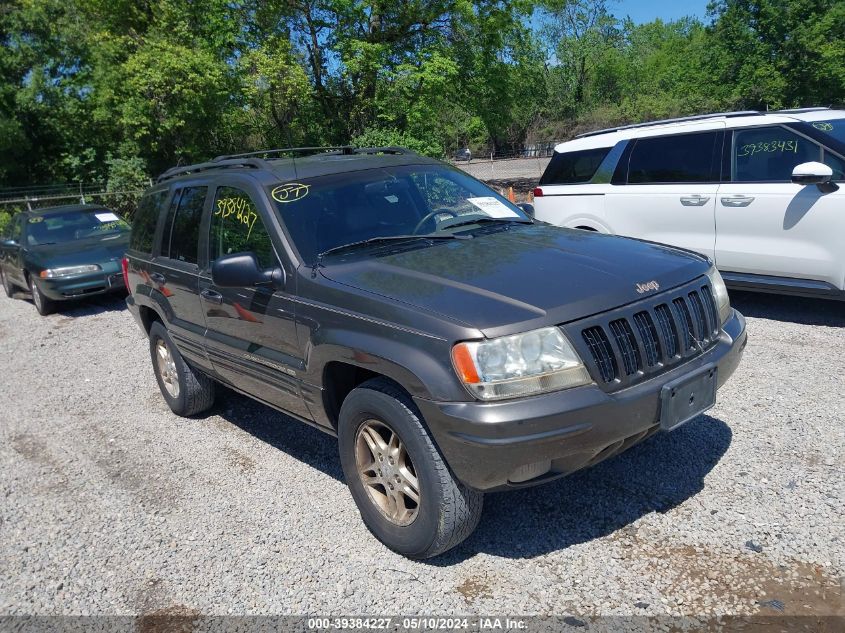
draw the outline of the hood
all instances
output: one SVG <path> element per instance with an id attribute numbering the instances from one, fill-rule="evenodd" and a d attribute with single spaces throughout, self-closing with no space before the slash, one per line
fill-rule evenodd
<path id="1" fill-rule="evenodd" d="M 709 265 L 705 258 L 671 247 L 626 238 L 536 224 L 478 235 L 472 239 L 436 242 L 428 247 L 380 256 L 328 262 L 321 274 L 335 282 L 416 306 L 481 330 L 489 336 L 520 330 L 528 321 L 537 326 L 565 323 L 630 303 L 689 281 L 707 272 Z"/>
<path id="2" fill-rule="evenodd" d="M 29 259 L 43 267 L 58 267 L 91 264 L 101 264 L 112 261 L 119 261 L 124 255 L 128 247 L 129 239 L 128 233 L 112 237 L 99 237 L 54 244 L 50 244 L 28 247 Z"/>

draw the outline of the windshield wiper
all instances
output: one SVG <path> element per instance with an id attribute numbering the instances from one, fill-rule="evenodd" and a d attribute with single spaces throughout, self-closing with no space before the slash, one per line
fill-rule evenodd
<path id="1" fill-rule="evenodd" d="M 527 224 L 533 222 L 530 220 L 498 218 L 488 216 L 484 217 L 480 217 L 455 223 L 450 223 L 443 228 L 450 228 L 473 224 L 490 223 L 504 223 L 511 224 L 516 223 Z"/>
<path id="2" fill-rule="evenodd" d="M 362 246 L 384 242 L 423 239 L 427 240 L 450 239 L 471 239 L 471 236 L 444 233 L 442 234 L 411 234 L 375 237 L 357 241 L 342 245 L 336 246 L 319 253 L 320 258 L 326 255 Z"/>

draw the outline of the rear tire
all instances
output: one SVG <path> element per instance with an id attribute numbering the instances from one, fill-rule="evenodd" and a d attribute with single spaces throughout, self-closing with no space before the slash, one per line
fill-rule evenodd
<path id="1" fill-rule="evenodd" d="M 9 298 L 13 298 L 15 290 L 15 287 L 7 277 L 1 266 L 0 266 L 0 281 L 2 283 L 5 293 Z"/>
<path id="2" fill-rule="evenodd" d="M 340 457 L 346 481 L 364 522 L 373 535 L 393 551 L 413 559 L 429 558 L 447 551 L 465 540 L 476 528 L 482 512 L 483 494 L 469 488 L 456 480 L 431 439 L 411 398 L 395 384 L 382 377 L 365 382 L 346 397 L 341 408 L 338 430 Z"/>
<path id="3" fill-rule="evenodd" d="M 181 416 L 190 416 L 206 411 L 214 404 L 215 394 L 215 382 L 203 373 L 185 362 L 162 323 L 156 320 L 151 326 L 149 335 L 151 359 L 158 384 L 165 401 L 174 413 Z"/>
<path id="4" fill-rule="evenodd" d="M 42 317 L 50 314 L 55 310 L 55 302 L 45 296 L 31 277 L 29 279 L 29 288 L 35 308 Z"/>

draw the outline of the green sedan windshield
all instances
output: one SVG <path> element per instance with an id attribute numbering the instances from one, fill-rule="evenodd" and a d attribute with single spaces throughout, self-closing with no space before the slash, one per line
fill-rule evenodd
<path id="1" fill-rule="evenodd" d="M 27 244 L 31 246 L 62 243 L 95 237 L 106 237 L 128 232 L 131 227 L 114 213 L 105 209 L 97 209 L 54 214 L 36 215 L 28 218 L 25 231 L 25 237 Z"/>

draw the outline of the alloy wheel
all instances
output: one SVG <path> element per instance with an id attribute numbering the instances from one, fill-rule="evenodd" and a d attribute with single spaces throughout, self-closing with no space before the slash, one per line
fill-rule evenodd
<path id="1" fill-rule="evenodd" d="M 404 526 L 410 525 L 416 518 L 419 510 L 420 496 L 419 482 L 412 462 L 405 446 L 396 432 L 383 422 L 370 418 L 362 424 L 358 430 L 355 445 L 355 455 L 358 474 L 372 502 L 388 520 L 397 525 Z"/>
<path id="2" fill-rule="evenodd" d="M 178 373 L 174 359 L 167 345 L 163 339 L 158 339 L 156 343 L 156 358 L 159 375 L 169 395 L 173 398 L 178 398 L 180 389 L 179 388 Z"/>
<path id="3" fill-rule="evenodd" d="M 31 295 L 33 302 L 39 313 L 43 312 L 43 298 L 36 285 L 33 281 L 30 280 L 30 287 Z"/>

